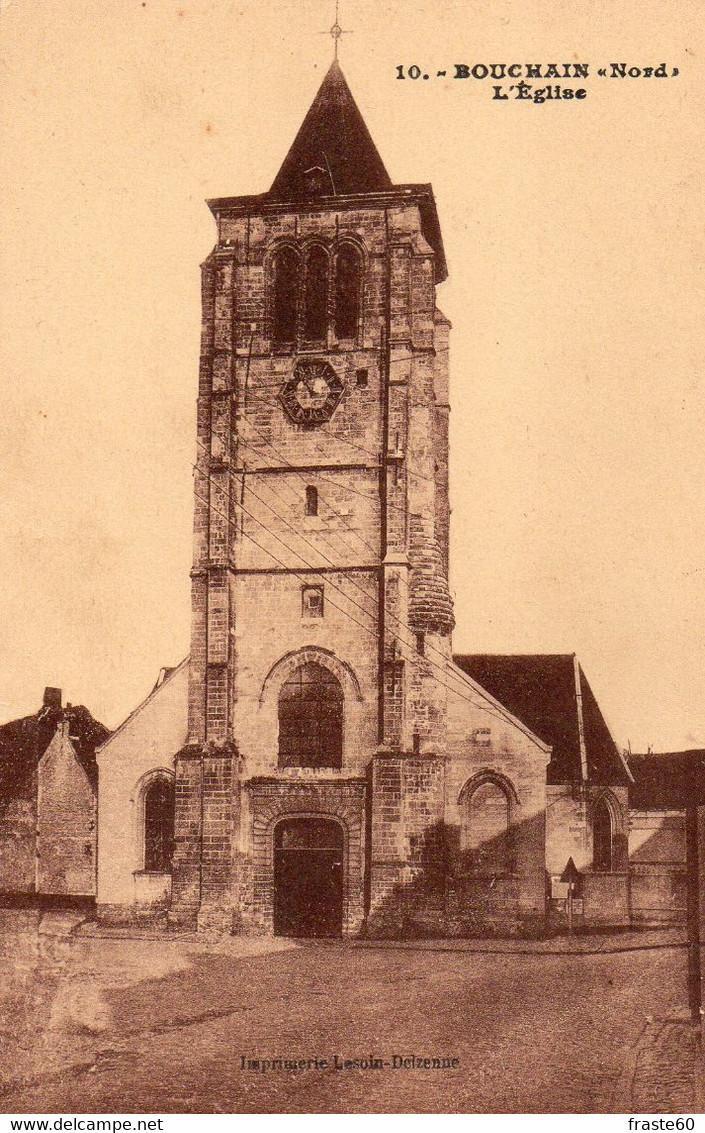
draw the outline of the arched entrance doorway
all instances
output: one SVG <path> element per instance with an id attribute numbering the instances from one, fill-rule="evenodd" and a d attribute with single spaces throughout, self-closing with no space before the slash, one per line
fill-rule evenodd
<path id="1" fill-rule="evenodd" d="M 341 936 L 343 917 L 343 832 L 339 823 L 325 818 L 300 817 L 281 820 L 274 829 L 274 935 L 313 937 Z"/>

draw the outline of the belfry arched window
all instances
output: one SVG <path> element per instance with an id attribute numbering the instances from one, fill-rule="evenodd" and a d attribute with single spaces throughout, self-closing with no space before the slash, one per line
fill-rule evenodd
<path id="1" fill-rule="evenodd" d="M 174 840 L 174 786 L 172 780 L 163 775 L 149 783 L 144 795 L 144 870 L 151 872 L 169 872 L 171 868 Z"/>
<path id="2" fill-rule="evenodd" d="M 598 799 L 593 806 L 593 867 L 596 871 L 609 872 L 613 869 L 613 830 L 612 817 L 609 806 L 604 799 Z"/>
<path id="3" fill-rule="evenodd" d="M 475 785 L 471 784 L 461 798 L 462 813 L 461 818 L 461 849 L 465 863 L 472 871 L 484 874 L 508 873 L 514 870 L 514 852 L 511 817 L 512 801 L 509 790 L 497 779 L 488 777 L 479 780 Z"/>
<path id="4" fill-rule="evenodd" d="M 276 253 L 273 263 L 273 339 L 281 343 L 293 343 L 297 338 L 298 298 L 300 275 L 300 261 L 298 253 L 291 247 L 283 247 Z"/>
<path id="5" fill-rule="evenodd" d="M 363 253 L 351 239 L 343 237 L 329 247 L 321 242 L 299 245 L 288 243 L 277 248 L 269 261 L 268 282 L 270 301 L 272 343 L 280 348 L 319 347 L 327 344 L 329 331 L 339 340 L 356 340 L 360 334 L 363 308 Z"/>
<path id="6" fill-rule="evenodd" d="M 282 687 L 279 696 L 279 766 L 286 767 L 337 768 L 342 767 L 343 725 L 343 691 L 335 675 L 318 662 L 308 662 L 298 667 Z"/>
<path id="7" fill-rule="evenodd" d="M 327 336 L 328 314 L 328 256 L 324 248 L 315 245 L 309 250 L 306 260 L 304 295 L 304 324 L 303 331 L 304 339 L 309 342 L 325 340 Z"/>
<path id="8" fill-rule="evenodd" d="M 361 265 L 359 252 L 352 244 L 344 243 L 340 247 L 335 260 L 335 334 L 338 339 L 357 337 L 360 311 Z"/>

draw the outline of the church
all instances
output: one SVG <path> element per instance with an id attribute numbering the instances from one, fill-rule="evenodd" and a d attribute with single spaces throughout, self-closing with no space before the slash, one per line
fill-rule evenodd
<path id="1" fill-rule="evenodd" d="M 160 921 L 175 929 L 302 936 L 534 934 L 565 918 L 565 867 L 570 857 L 582 876 L 574 913 L 581 924 L 629 924 L 629 769 L 616 746 L 575 656 L 453 656 L 454 615 L 449 580 L 449 326 L 435 295 L 448 274 L 440 224 L 430 183 L 393 184 L 335 59 L 268 193 L 209 200 L 218 237 L 202 268 L 202 337 L 198 390 L 191 654 L 176 669 L 163 670 L 151 694 L 98 749 L 97 914 L 105 923 Z"/>

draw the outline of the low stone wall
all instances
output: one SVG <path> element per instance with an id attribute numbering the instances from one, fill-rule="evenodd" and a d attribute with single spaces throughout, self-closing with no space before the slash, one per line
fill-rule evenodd
<path id="1" fill-rule="evenodd" d="M 133 905 L 99 904 L 96 907 L 96 916 L 99 924 L 112 927 L 146 927 L 167 928 L 167 916 L 165 908 Z"/>
<path id="2" fill-rule="evenodd" d="M 634 923 L 646 925 L 684 924 L 686 920 L 686 895 L 687 879 L 685 867 L 667 863 L 635 863 L 630 868 L 630 894 L 631 918 Z"/>
<path id="3" fill-rule="evenodd" d="M 546 926 L 545 915 L 521 908 L 521 879 L 517 876 L 452 876 L 430 868 L 401 866 L 387 866 L 383 877 L 378 875 L 378 886 L 385 882 L 385 898 L 371 913 L 367 923 L 367 936 L 374 937 L 461 938 L 507 936 L 537 937 L 543 934 Z"/>
<path id="4" fill-rule="evenodd" d="M 629 904 L 629 876 L 627 872 L 585 873 L 581 879 L 581 889 L 584 911 L 584 924 L 591 926 L 627 927 L 630 923 Z"/>

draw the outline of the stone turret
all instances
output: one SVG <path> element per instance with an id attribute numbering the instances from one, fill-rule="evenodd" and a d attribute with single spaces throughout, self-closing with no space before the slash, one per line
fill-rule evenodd
<path id="1" fill-rule="evenodd" d="M 442 552 L 438 541 L 428 529 L 429 525 L 423 516 L 412 515 L 410 519 L 410 544 L 409 557 L 411 568 L 409 591 L 409 625 L 416 632 L 429 632 L 444 635 L 450 634 L 454 627 L 453 604 L 445 572 Z"/>

